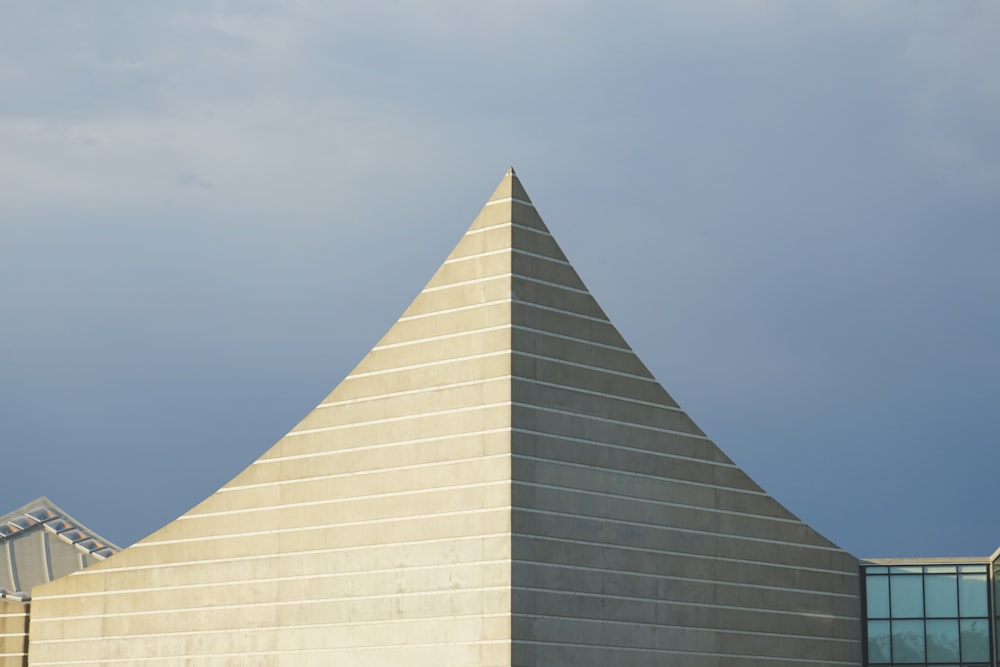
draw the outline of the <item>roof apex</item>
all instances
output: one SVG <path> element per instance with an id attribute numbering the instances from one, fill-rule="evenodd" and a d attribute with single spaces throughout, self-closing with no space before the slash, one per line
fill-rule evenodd
<path id="1" fill-rule="evenodd" d="M 522 203 L 531 204 L 531 201 L 521 183 L 513 167 L 510 167 L 493 193 L 489 198 L 488 203 L 496 203 L 508 201 L 517 201 Z"/>

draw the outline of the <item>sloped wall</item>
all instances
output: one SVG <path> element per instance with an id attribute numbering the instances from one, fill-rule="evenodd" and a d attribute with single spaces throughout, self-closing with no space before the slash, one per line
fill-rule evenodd
<path id="1" fill-rule="evenodd" d="M 553 241 L 545 237 L 536 214 L 526 208 L 513 234 L 533 243 L 534 255 L 514 257 L 512 372 L 512 665 L 532 667 L 680 664 L 686 667 L 730 667 L 860 665 L 862 660 L 858 562 L 797 519 L 758 487 L 718 449 L 664 391 L 611 324 Z"/>
<path id="2" fill-rule="evenodd" d="M 510 661 L 510 228 L 494 224 L 496 208 L 487 208 L 401 319 L 359 365 L 313 412 L 242 474 L 187 514 L 106 562 L 35 590 L 30 665 L 196 664 L 200 665 L 349 665 L 503 667 Z"/>
<path id="3" fill-rule="evenodd" d="M 233 481 L 179 519 L 105 562 L 34 590 L 29 654 L 31 666 L 129 664 L 414 666 L 441 667 L 681 665 L 697 667 L 860 665 L 858 562 L 796 519 L 745 476 L 687 417 L 628 348 L 565 259 L 511 170 L 425 290 L 355 370 L 292 431 Z"/>

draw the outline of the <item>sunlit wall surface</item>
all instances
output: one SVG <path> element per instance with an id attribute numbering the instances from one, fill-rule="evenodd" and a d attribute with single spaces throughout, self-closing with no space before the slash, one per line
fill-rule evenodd
<path id="1" fill-rule="evenodd" d="M 992 627 L 990 565 L 984 562 L 973 564 L 905 564 L 864 566 L 867 621 L 867 665 L 923 665 L 941 667 L 988 667 L 995 664 L 991 648 L 994 644 Z"/>

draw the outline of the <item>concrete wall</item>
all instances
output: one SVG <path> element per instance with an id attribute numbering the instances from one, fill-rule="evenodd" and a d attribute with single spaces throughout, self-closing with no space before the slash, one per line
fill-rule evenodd
<path id="1" fill-rule="evenodd" d="M 554 242 L 533 230 L 542 226 L 532 210 L 520 212 L 523 227 L 514 229 L 516 247 L 534 241 L 535 255 L 514 257 L 513 306 L 512 487 L 512 664 L 518 667 L 547 666 L 667 665 L 738 667 L 862 664 L 858 562 L 791 515 L 740 471 L 702 432 L 659 385 L 606 318 Z"/>
<path id="2" fill-rule="evenodd" d="M 493 226 L 491 212 L 481 217 L 396 325 L 346 379 L 277 445 L 213 496 L 145 540 L 80 573 L 35 590 L 30 665 L 119 664 L 275 665 L 502 666 L 510 662 L 510 253 L 491 251 L 510 247 L 510 226 Z"/>
<path id="3" fill-rule="evenodd" d="M 208 500 L 140 543 L 88 569 L 34 589 L 30 665 L 121 664 L 410 666 L 593 665 L 859 665 L 857 562 L 799 522 L 746 478 L 685 416 L 628 348 L 568 265 L 514 176 L 509 173 L 448 259 L 392 329 L 342 384 L 271 450 Z"/>
<path id="4" fill-rule="evenodd" d="M 36 525 L 5 539 L 0 546 L 0 587 L 10 591 L 29 591 L 35 586 L 66 575 L 87 566 L 97 560 L 50 532 L 45 530 L 42 525 Z"/>
<path id="5" fill-rule="evenodd" d="M 24 667 L 27 663 L 27 650 L 30 604 L 0 598 L 0 667 Z"/>

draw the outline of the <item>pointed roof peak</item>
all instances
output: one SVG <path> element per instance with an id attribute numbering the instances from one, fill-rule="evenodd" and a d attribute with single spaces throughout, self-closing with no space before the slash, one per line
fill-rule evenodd
<path id="1" fill-rule="evenodd" d="M 523 187 L 512 165 L 507 171 L 499 184 L 489 199 L 487 204 L 494 204 L 504 202 L 516 202 L 533 206 L 531 201 Z"/>

